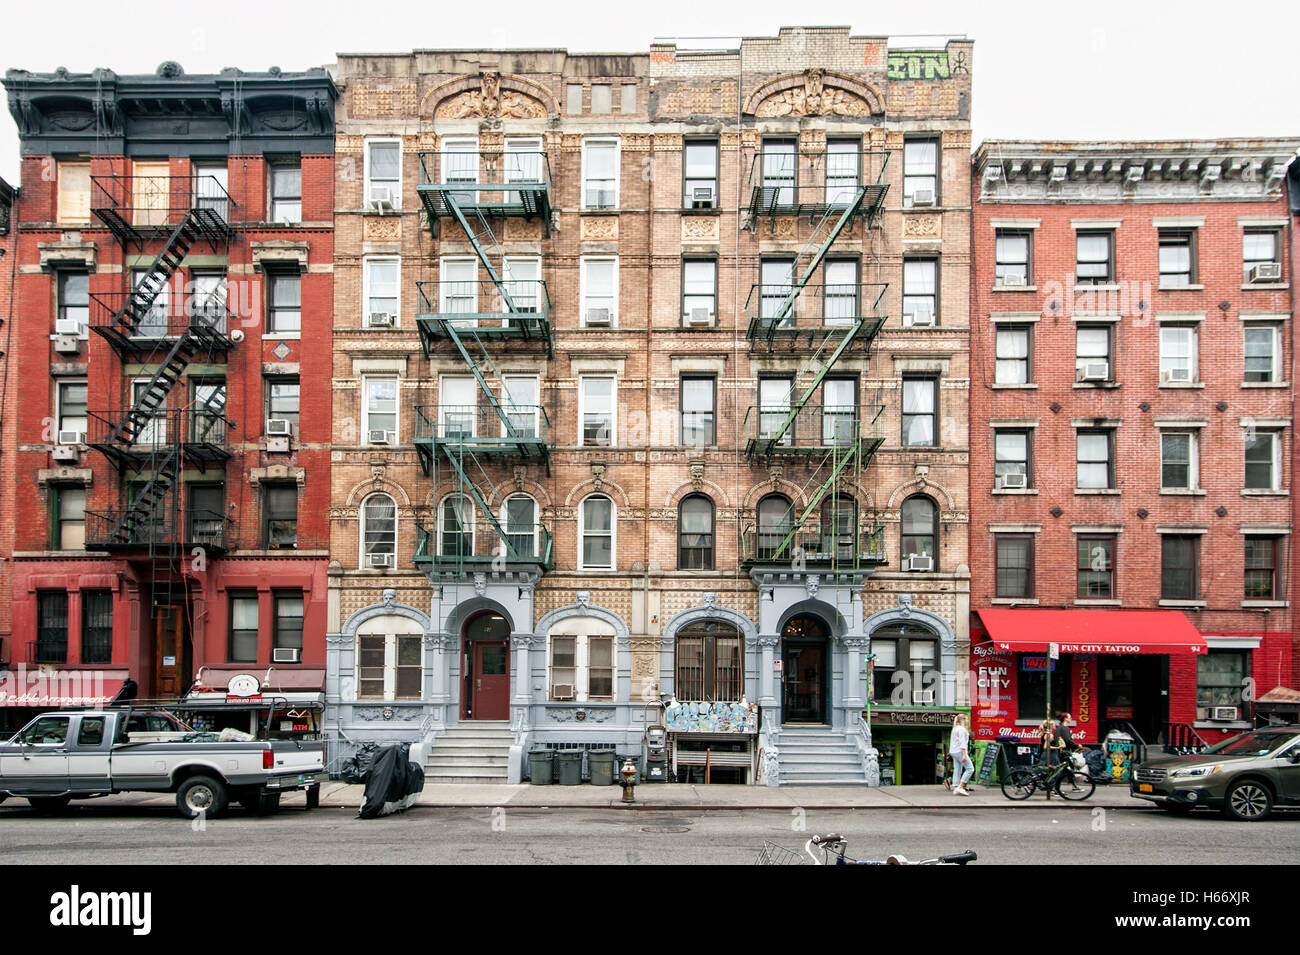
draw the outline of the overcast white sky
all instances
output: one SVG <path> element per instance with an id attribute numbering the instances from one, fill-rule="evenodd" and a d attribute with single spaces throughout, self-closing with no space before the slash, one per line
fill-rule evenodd
<path id="1" fill-rule="evenodd" d="M 851 4 L 808 0 L 749 0 L 724 4 L 702 0 L 652 0 L 648 2 L 501 0 L 490 3 L 395 0 L 320 0 L 310 4 L 239 0 L 164 5 L 153 23 L 143 8 L 97 0 L 62 0 L 10 8 L 0 38 L 0 66 L 47 72 L 61 65 L 81 73 L 103 65 L 120 73 L 152 72 L 162 60 L 178 60 L 189 73 L 215 72 L 226 65 L 259 71 L 275 64 L 288 71 L 334 62 L 336 52 L 406 51 L 415 48 L 563 47 L 573 52 L 643 52 L 655 37 L 772 35 L 783 25 L 850 25 L 855 35 L 962 34 L 974 39 L 974 143 L 990 138 L 1137 139 L 1300 135 L 1300 97 L 1296 97 L 1300 3 L 1148 2 L 1144 0 L 997 4 L 951 0 Z M 6 109 L 0 121 L 0 175 L 16 184 L 19 165 L 17 130 Z"/>

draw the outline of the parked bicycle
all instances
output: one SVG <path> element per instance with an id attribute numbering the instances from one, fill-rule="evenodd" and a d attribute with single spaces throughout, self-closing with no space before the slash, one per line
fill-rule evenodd
<path id="1" fill-rule="evenodd" d="M 1086 763 L 1078 753 L 1070 753 L 1065 762 L 1055 766 L 1045 765 L 1014 769 L 1001 778 L 1001 790 L 1008 799 L 1025 800 L 1041 788 L 1049 797 L 1054 792 L 1063 799 L 1071 801 L 1085 800 L 1093 794 L 1095 787 Z"/>
<path id="2" fill-rule="evenodd" d="M 824 835 L 815 835 L 806 842 L 802 853 L 765 842 L 755 863 L 762 865 L 786 865 L 809 864 L 803 857 L 810 859 L 812 865 L 937 865 L 941 864 L 964 865 L 977 860 L 977 853 L 970 850 L 956 854 L 918 861 L 911 861 L 901 854 L 892 854 L 883 860 L 858 860 L 846 856 L 847 843 L 843 836 L 833 833 Z"/>

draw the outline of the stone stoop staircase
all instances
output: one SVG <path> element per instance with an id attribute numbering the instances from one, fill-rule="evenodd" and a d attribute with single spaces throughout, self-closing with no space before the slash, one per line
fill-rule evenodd
<path id="1" fill-rule="evenodd" d="M 829 727 L 786 727 L 782 728 L 778 738 L 778 749 L 782 785 L 865 785 L 867 782 L 855 744 Z"/>
<path id="2" fill-rule="evenodd" d="M 425 759 L 424 768 L 426 781 L 433 784 L 506 784 L 508 779 L 508 757 L 513 738 L 508 721 L 468 721 L 447 730 L 437 738 Z"/>

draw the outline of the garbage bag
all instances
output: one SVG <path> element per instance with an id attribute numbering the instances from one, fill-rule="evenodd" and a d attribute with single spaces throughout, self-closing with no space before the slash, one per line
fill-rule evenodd
<path id="1" fill-rule="evenodd" d="M 385 745 L 374 752 L 374 759 L 366 778 L 364 800 L 358 814 L 360 818 L 373 818 L 401 811 L 413 805 L 423 788 L 424 778 L 422 767 L 412 763 L 409 758 L 410 743 Z"/>
<path id="2" fill-rule="evenodd" d="M 379 744 L 374 742 L 364 742 L 354 755 L 343 762 L 340 775 L 343 781 L 351 785 L 363 784 L 372 765 L 375 753 L 379 748 Z"/>
<path id="3" fill-rule="evenodd" d="M 1109 782 L 1109 777 L 1106 771 L 1106 758 L 1103 751 L 1096 749 L 1088 749 L 1084 755 L 1091 778 L 1095 781 L 1105 780 Z"/>

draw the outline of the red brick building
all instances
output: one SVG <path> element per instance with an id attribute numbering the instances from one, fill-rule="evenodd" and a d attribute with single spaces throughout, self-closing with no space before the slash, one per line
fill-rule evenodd
<path id="1" fill-rule="evenodd" d="M 5 82 L 22 141 L 22 187 L 13 218 L 16 324 L 8 373 L 21 398 L 14 417 L 6 416 L 5 483 L 13 487 L 13 615 L 10 689 L 0 710 L 19 723 L 25 706 L 110 697 L 128 676 L 146 697 L 182 695 L 198 679 L 225 687 L 221 669 L 253 672 L 283 689 L 323 689 L 330 417 L 330 339 L 333 255 L 333 83 L 324 70 L 191 76 L 168 62 L 152 76 L 8 72 Z"/>
<path id="2" fill-rule="evenodd" d="M 4 474 L 14 455 L 13 431 L 9 425 L 17 404 L 17 390 L 13 383 L 8 355 L 13 339 L 13 280 L 17 273 L 16 260 L 12 253 L 14 240 L 12 224 L 16 191 L 8 182 L 0 178 L 0 474 Z M 12 650 L 12 636 L 10 619 L 12 590 L 10 573 L 13 544 L 12 534 L 14 506 L 13 481 L 0 480 L 0 665 L 7 664 Z"/>
<path id="3" fill-rule="evenodd" d="M 1135 731 L 1147 744 L 1194 732 L 1208 741 L 1253 725 L 1255 697 L 1278 686 L 1294 685 L 1292 621 L 1287 589 L 1293 516 L 1293 293 L 1283 177 L 1296 143 L 1276 139 L 1201 142 L 1052 143 L 986 141 L 974 154 L 971 434 L 972 671 L 984 698 L 973 709 L 977 739 L 1032 734 L 1048 709 L 1073 711 L 1079 741 L 1096 742 L 1112 729 Z M 1060 644 L 1061 659 L 1046 660 L 1047 642 Z"/>

